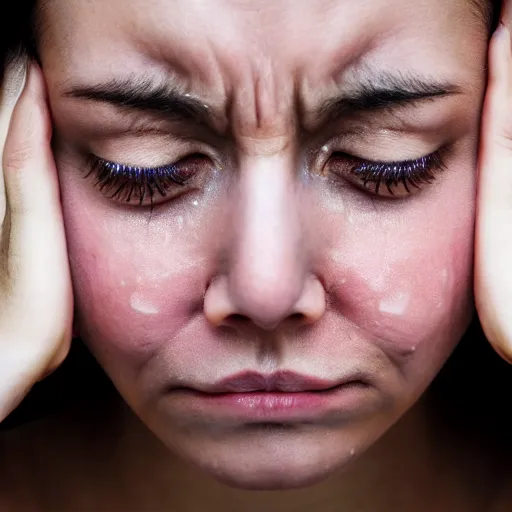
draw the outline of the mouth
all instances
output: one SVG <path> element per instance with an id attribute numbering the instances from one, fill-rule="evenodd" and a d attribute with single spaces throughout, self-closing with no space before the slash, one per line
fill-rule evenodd
<path id="1" fill-rule="evenodd" d="M 315 392 L 326 391 L 332 390 L 339 386 L 353 382 L 362 381 L 358 378 L 353 378 L 336 381 L 324 380 L 313 377 L 306 376 L 290 371 L 280 371 L 269 375 L 265 375 L 255 372 L 245 372 L 226 378 L 200 391 L 211 394 L 234 393 L 271 393 L 275 392 L 288 393 Z"/>
<path id="2" fill-rule="evenodd" d="M 336 381 L 319 379 L 287 371 L 281 371 L 269 375 L 253 372 L 245 372 L 232 376 L 200 389 L 182 389 L 181 396 L 193 412 L 246 423 L 277 422 L 314 422 L 327 417 L 335 417 L 340 419 L 357 411 L 366 400 L 371 386 L 358 375 Z"/>

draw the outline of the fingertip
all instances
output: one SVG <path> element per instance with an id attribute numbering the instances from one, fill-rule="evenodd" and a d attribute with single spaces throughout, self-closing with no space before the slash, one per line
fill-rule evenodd
<path id="1" fill-rule="evenodd" d="M 43 73 L 40 67 L 34 59 L 29 61 L 27 68 L 26 90 L 43 100 L 46 100 L 46 87 Z"/>
<path id="2" fill-rule="evenodd" d="M 18 102 L 21 108 L 33 109 L 36 105 L 46 115 L 48 111 L 47 104 L 46 86 L 43 74 L 41 69 L 35 61 L 31 60 L 28 64 L 25 85 L 22 93 Z"/>
<path id="3" fill-rule="evenodd" d="M 1 85 L 1 100 L 0 104 L 2 109 L 12 106 L 16 103 L 24 89 L 26 83 L 28 71 L 29 61 L 21 58 L 11 61 L 6 67 Z"/>
<path id="4" fill-rule="evenodd" d="M 0 156 L 2 156 L 14 108 L 18 101 L 25 87 L 27 77 L 28 65 L 27 60 L 17 59 L 8 64 L 6 68 L 0 90 Z"/>
<path id="5" fill-rule="evenodd" d="M 510 63 L 512 56 L 512 47 L 510 30 L 506 24 L 501 21 L 498 27 L 492 37 L 489 48 L 489 79 L 491 83 L 501 79 L 506 79 L 507 85 L 509 84 L 510 70 Z"/>
<path id="6" fill-rule="evenodd" d="M 41 69 L 33 60 L 29 65 L 25 85 L 12 114 L 3 153 L 4 174 L 9 174 L 13 171 L 17 172 L 30 163 L 40 163 L 45 161 L 45 151 L 51 140 L 52 128 L 46 100 L 46 94 L 44 80 Z"/>
<path id="7" fill-rule="evenodd" d="M 480 169 L 484 163 L 490 170 L 495 165 L 489 166 L 489 159 L 497 159 L 497 148 L 504 147 L 509 151 L 512 132 L 511 118 L 512 106 L 512 44 L 510 30 L 506 24 L 501 23 L 493 35 L 489 46 L 488 65 L 488 82 L 482 115 L 480 157 Z"/>

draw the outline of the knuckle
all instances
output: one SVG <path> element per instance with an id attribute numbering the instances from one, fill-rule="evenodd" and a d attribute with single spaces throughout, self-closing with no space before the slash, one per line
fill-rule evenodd
<path id="1" fill-rule="evenodd" d="M 5 172 L 18 172 L 23 169 L 26 165 L 34 159 L 35 153 L 33 146 L 30 143 L 26 142 L 17 144 L 14 148 L 6 148 L 4 155 L 3 163 Z"/>

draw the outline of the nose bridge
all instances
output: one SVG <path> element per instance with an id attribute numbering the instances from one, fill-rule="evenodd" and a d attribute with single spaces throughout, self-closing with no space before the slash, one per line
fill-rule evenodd
<path id="1" fill-rule="evenodd" d="M 292 314 L 294 306 L 299 299 L 304 286 L 306 254 L 301 250 L 301 241 L 302 237 L 293 159 L 285 154 L 277 152 L 263 157 L 244 158 L 240 166 L 240 182 L 239 199 L 234 223 L 235 229 L 228 280 L 229 292 L 240 313 L 253 318 L 263 318 L 270 324 L 279 322 L 282 317 Z"/>

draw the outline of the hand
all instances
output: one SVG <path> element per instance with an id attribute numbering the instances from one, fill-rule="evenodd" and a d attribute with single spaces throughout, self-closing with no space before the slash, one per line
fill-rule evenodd
<path id="1" fill-rule="evenodd" d="M 510 34 L 512 23 L 512 0 L 507 0 L 502 15 L 502 23 L 492 38 L 489 54 L 489 81 L 483 113 L 482 131 L 479 164 L 479 184 L 478 191 L 475 258 L 475 300 L 482 326 L 487 337 L 498 353 L 512 363 L 512 46 Z"/>
<path id="2" fill-rule="evenodd" d="M 34 64 L 30 65 L 22 94 L 16 103 L 16 87 L 23 79 L 19 63 L 8 68 L 2 90 L 3 95 L 0 113 L 0 143 L 5 140 L 2 163 L 4 181 L 0 180 L 0 217 L 2 224 L 0 235 L 0 422 L 20 403 L 34 383 L 56 368 L 67 355 L 71 339 L 73 306 L 72 292 L 56 169 L 51 149 L 51 124 L 46 100 L 44 80 L 40 69 Z"/>

